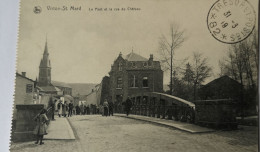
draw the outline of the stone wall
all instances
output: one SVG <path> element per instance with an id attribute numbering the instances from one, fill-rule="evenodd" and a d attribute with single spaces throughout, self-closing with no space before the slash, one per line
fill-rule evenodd
<path id="1" fill-rule="evenodd" d="M 44 105 L 42 104 L 36 104 L 32 105 L 16 105 L 17 113 L 16 119 L 17 120 L 13 121 L 12 136 L 12 141 L 16 142 L 31 141 L 35 139 L 34 134 L 33 136 L 33 131 L 36 126 L 36 122 L 32 119 L 43 109 Z"/>

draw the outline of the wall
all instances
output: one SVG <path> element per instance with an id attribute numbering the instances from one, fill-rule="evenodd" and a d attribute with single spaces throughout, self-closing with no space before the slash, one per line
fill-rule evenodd
<path id="1" fill-rule="evenodd" d="M 86 105 L 91 105 L 89 104 L 98 105 L 97 98 L 97 91 L 94 91 L 92 92 L 87 96 L 86 101 Z"/>
<path id="2" fill-rule="evenodd" d="M 16 75 L 16 84 L 15 89 L 14 102 L 13 115 L 13 119 L 16 120 L 16 115 L 17 111 L 15 107 L 18 104 L 33 104 L 34 85 L 34 82 L 31 81 L 18 75 Z M 31 93 L 26 93 L 26 86 L 27 84 L 31 84 L 33 86 L 32 91 Z"/>

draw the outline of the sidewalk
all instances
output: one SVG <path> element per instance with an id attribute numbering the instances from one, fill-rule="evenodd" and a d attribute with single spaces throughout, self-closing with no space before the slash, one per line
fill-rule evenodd
<path id="1" fill-rule="evenodd" d="M 53 140 L 57 139 L 62 140 L 74 140 L 75 138 L 73 131 L 67 119 L 68 118 L 61 117 L 57 117 L 56 116 L 55 121 L 51 121 L 49 126 L 47 130 L 48 134 L 44 136 L 44 139 L 47 140 Z"/>
<path id="2" fill-rule="evenodd" d="M 114 114 L 114 116 L 124 117 L 127 118 L 139 120 L 145 121 L 158 124 L 161 125 L 174 128 L 191 133 L 206 133 L 215 131 L 215 130 L 208 128 L 198 126 L 194 124 L 187 123 L 178 121 L 170 120 L 163 119 L 151 117 L 145 116 L 135 115 L 131 115 L 127 116 L 124 114 Z"/>

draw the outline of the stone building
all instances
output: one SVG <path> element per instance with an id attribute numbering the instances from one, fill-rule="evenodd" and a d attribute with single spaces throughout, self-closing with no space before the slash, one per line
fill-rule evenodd
<path id="1" fill-rule="evenodd" d="M 121 102 L 126 100 L 128 96 L 136 93 L 145 92 L 163 92 L 163 71 L 161 70 L 160 61 L 154 61 L 153 55 L 151 54 L 149 60 L 137 54 L 132 51 L 132 52 L 127 55 L 124 58 L 121 53 L 119 55 L 114 62 L 111 67 L 109 74 L 109 94 L 110 96 L 108 100 L 112 100 L 114 102 Z"/>
<path id="2" fill-rule="evenodd" d="M 51 63 L 49 59 L 49 54 L 48 49 L 47 42 L 46 40 L 45 47 L 43 55 L 43 59 L 42 57 L 39 68 L 39 75 L 37 85 L 40 91 L 40 92 L 44 93 L 53 94 L 57 94 L 57 93 L 59 90 L 52 85 L 51 76 Z"/>
<path id="3" fill-rule="evenodd" d="M 97 97 L 98 105 L 103 105 L 104 100 L 110 98 L 110 93 L 109 95 L 110 91 L 110 87 L 109 82 L 110 84 L 110 78 L 108 76 L 104 76 L 106 77 L 103 77 L 102 82 L 101 81 L 100 86 L 98 90 L 97 91 Z"/>

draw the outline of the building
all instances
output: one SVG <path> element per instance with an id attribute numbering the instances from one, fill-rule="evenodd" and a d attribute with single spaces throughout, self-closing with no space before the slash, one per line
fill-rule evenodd
<path id="1" fill-rule="evenodd" d="M 86 105 L 92 105 L 90 104 L 94 105 L 98 105 L 98 101 L 97 98 L 98 100 L 97 94 L 98 96 L 98 91 L 100 87 L 100 85 L 96 85 L 94 89 L 92 89 L 92 90 L 88 95 L 87 94 L 85 99 L 86 101 Z"/>
<path id="2" fill-rule="evenodd" d="M 163 71 L 161 70 L 160 61 L 154 61 L 153 55 L 151 54 L 149 60 L 137 54 L 132 51 L 131 53 L 123 57 L 121 52 L 114 62 L 111 67 L 109 74 L 109 93 L 110 97 L 107 99 L 116 102 L 121 102 L 126 100 L 128 96 L 134 94 L 142 92 L 163 92 Z"/>
<path id="3" fill-rule="evenodd" d="M 70 95 L 71 97 L 72 93 L 72 89 L 70 85 L 66 83 L 57 81 L 52 81 L 53 86 L 54 86 L 58 88 L 62 91 L 62 95 Z"/>
<path id="4" fill-rule="evenodd" d="M 61 90 L 59 90 L 52 85 L 51 76 L 51 63 L 49 59 L 49 54 L 48 49 L 47 42 L 46 40 L 43 56 L 40 63 L 39 70 L 39 75 L 37 85 L 40 91 L 40 92 L 50 94 L 57 94 L 57 92 Z"/>
<path id="5" fill-rule="evenodd" d="M 201 87 L 198 92 L 199 96 L 199 97 L 201 100 L 220 99 L 237 99 L 237 100 L 241 98 L 241 84 L 235 80 L 227 76 L 223 76 L 221 77 L 216 79 Z"/>
<path id="6" fill-rule="evenodd" d="M 16 73 L 16 79 L 15 94 L 14 107 L 17 104 L 33 104 L 35 85 L 35 81 L 26 77 L 26 72 L 22 72 L 22 74 Z"/>
<path id="7" fill-rule="evenodd" d="M 110 84 L 110 78 L 107 76 L 103 77 L 103 78 L 100 84 L 99 85 L 99 89 L 97 91 L 97 98 L 98 104 L 96 105 L 102 105 L 105 99 L 108 99 L 110 96 L 110 87 L 109 82 Z"/>

